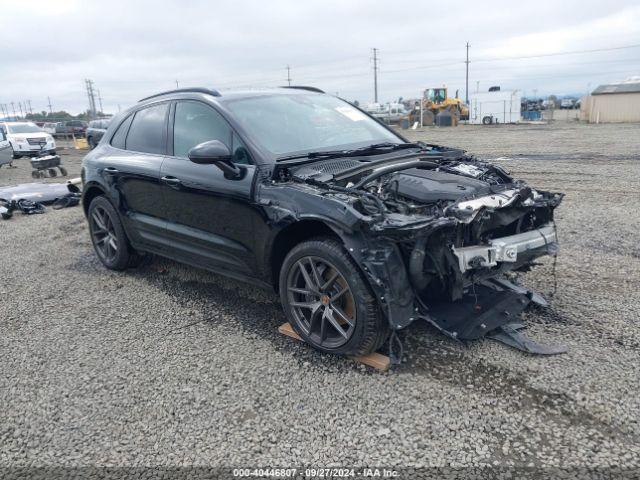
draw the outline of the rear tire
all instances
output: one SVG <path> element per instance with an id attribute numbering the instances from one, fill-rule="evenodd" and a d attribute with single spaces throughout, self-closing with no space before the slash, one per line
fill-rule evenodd
<path id="1" fill-rule="evenodd" d="M 390 333 L 388 323 L 381 311 L 367 282 L 354 261 L 346 251 L 340 242 L 332 238 L 324 237 L 302 242 L 293 248 L 285 259 L 280 272 L 279 286 L 281 301 L 286 315 L 294 330 L 308 343 L 319 351 L 342 355 L 365 355 L 380 348 Z"/>
<path id="2" fill-rule="evenodd" d="M 106 268 L 113 270 L 121 270 L 139 265 L 143 257 L 131 247 L 117 212 L 108 199 L 103 196 L 98 196 L 91 201 L 88 211 L 89 231 L 96 255 Z"/>
<path id="3" fill-rule="evenodd" d="M 483 116 L 482 123 L 485 125 L 489 125 L 493 123 L 493 117 L 489 116 L 485 116 L 484 118 Z"/>

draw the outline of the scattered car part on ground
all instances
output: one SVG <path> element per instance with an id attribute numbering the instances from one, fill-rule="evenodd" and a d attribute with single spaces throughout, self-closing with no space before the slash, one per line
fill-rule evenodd
<path id="1" fill-rule="evenodd" d="M 298 334 L 318 350 L 337 354 L 362 355 L 379 349 L 391 334 L 391 346 L 396 344 L 395 332 L 422 318 L 455 340 L 474 340 L 494 331 L 493 338 L 529 352 L 547 354 L 563 350 L 525 342 L 517 324 L 519 314 L 532 303 L 544 304 L 535 293 L 508 280 L 507 273 L 532 269 L 537 258 L 558 253 L 553 213 L 564 195 L 536 190 L 510 176 L 504 169 L 466 154 L 463 150 L 407 140 L 349 103 L 306 87 L 220 93 L 210 89 L 182 89 L 147 97 L 113 121 L 100 145 L 83 161 L 84 206 L 95 251 L 106 268 L 121 269 L 138 264 L 141 252 L 151 252 L 278 290 L 287 317 Z"/>
<path id="2" fill-rule="evenodd" d="M 12 218 L 14 211 L 19 210 L 25 215 L 40 214 L 45 213 L 46 209 L 42 203 L 24 199 L 12 200 L 8 202 L 0 201 L 0 213 L 2 218 L 6 220 Z"/>
<path id="3" fill-rule="evenodd" d="M 25 214 L 40 213 L 44 213 L 45 209 L 43 204 L 52 203 L 54 209 L 58 209 L 78 205 L 80 201 L 81 195 L 79 186 L 80 182 L 80 178 L 76 178 L 64 183 L 30 183 L 7 187 L 0 187 L 0 203 L 2 218 L 7 219 L 11 218 L 12 212 L 19 209 Z"/>

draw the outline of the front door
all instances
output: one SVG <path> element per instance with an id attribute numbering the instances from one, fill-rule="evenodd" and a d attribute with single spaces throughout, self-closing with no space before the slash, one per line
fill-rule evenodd
<path id="1" fill-rule="evenodd" d="M 216 270 L 253 277 L 256 270 L 254 250 L 253 225 L 259 216 L 257 209 L 252 206 L 251 193 L 255 168 L 252 164 L 247 150 L 224 118 L 210 106 L 198 101 L 180 101 L 175 104 L 174 126 L 170 130 L 173 134 L 173 155 L 168 156 L 163 163 L 160 176 L 163 183 L 164 202 L 167 220 L 168 237 L 177 249 L 182 260 Z M 213 165 L 196 164 L 187 159 L 189 150 L 198 144 L 210 140 L 219 140 L 229 147 L 244 173 L 241 179 L 227 179 L 221 170 Z"/>

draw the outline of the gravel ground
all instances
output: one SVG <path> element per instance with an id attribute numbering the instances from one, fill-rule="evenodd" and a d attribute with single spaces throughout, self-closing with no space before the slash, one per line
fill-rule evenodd
<path id="1" fill-rule="evenodd" d="M 557 215 L 562 247 L 557 267 L 558 287 L 551 312 L 526 312 L 527 333 L 538 340 L 569 345 L 569 354 L 552 357 L 532 357 L 485 339 L 468 345 L 455 344 L 424 324 L 415 324 L 403 334 L 407 362 L 387 373 L 378 373 L 341 358 L 319 354 L 276 333 L 284 317 L 275 295 L 215 275 L 158 258 L 139 269 L 118 274 L 104 269 L 93 254 L 81 208 L 73 208 L 0 222 L 0 466 L 233 466 L 342 465 L 566 468 L 573 476 L 578 468 L 621 469 L 630 476 L 640 468 L 640 373 L 640 332 L 635 322 L 640 318 L 640 248 L 636 237 L 640 229 L 640 125 L 585 125 L 558 123 L 553 125 L 437 128 L 409 132 L 408 137 L 466 148 L 482 157 L 492 158 L 535 186 L 568 193 Z M 15 170 L 0 169 L 0 185 L 31 181 L 27 160 L 17 160 Z M 550 262 L 527 275 L 526 283 L 547 293 L 552 287 Z M 79 174 L 80 152 L 62 151 L 71 175 Z"/>

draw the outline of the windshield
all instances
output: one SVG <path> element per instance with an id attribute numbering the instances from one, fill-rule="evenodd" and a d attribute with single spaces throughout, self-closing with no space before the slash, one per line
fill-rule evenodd
<path id="1" fill-rule="evenodd" d="M 297 153 L 356 148 L 376 143 L 388 142 L 400 144 L 404 142 L 383 126 L 346 102 L 331 96 L 319 94 L 290 94 L 262 96 L 227 101 L 227 105 L 241 125 L 253 134 L 261 146 L 276 156 L 283 156 Z"/>
<path id="2" fill-rule="evenodd" d="M 19 124 L 7 125 L 8 131 L 10 133 L 17 134 L 34 133 L 38 133 L 42 132 L 42 129 L 36 125 L 32 123 L 22 123 L 24 124 Z"/>

